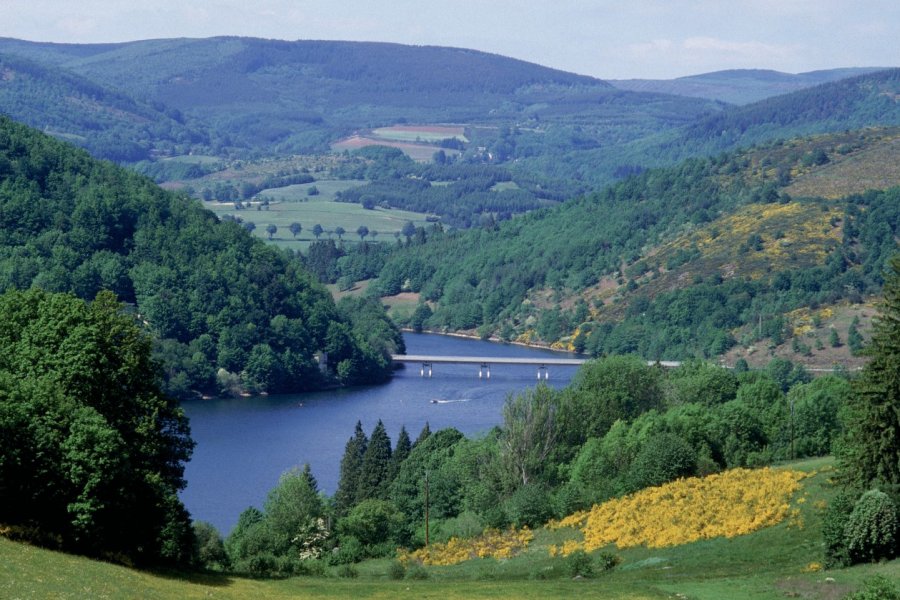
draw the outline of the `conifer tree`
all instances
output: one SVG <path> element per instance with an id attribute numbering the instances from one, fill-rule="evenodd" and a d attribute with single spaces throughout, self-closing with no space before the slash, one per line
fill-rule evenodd
<path id="1" fill-rule="evenodd" d="M 890 271 L 884 284 L 884 299 L 880 315 L 874 320 L 872 340 L 866 352 L 871 358 L 859 379 L 855 382 L 850 404 L 851 413 L 841 459 L 842 469 L 847 482 L 862 490 L 874 485 L 890 488 L 900 486 L 900 254 L 890 260 Z"/>
<path id="2" fill-rule="evenodd" d="M 413 448 L 414 448 L 426 440 L 431 434 L 430 427 L 428 421 L 424 426 L 419 435 L 413 444 Z"/>
<path id="3" fill-rule="evenodd" d="M 387 488 L 389 484 L 389 475 L 391 463 L 391 441 L 380 419 L 372 432 L 362 463 L 362 468 L 357 489 L 357 503 L 369 499 L 383 499 L 387 497 Z"/>
<path id="4" fill-rule="evenodd" d="M 396 477 L 402 464 L 410 454 L 412 447 L 411 441 L 405 426 L 401 426 L 401 429 L 398 435 L 397 441 L 391 458 L 391 462 L 388 479 L 391 483 Z"/>
<path id="5" fill-rule="evenodd" d="M 357 494 L 364 456 L 368 445 L 368 440 L 362 428 L 361 422 L 357 421 L 354 434 L 348 441 L 341 461 L 338 487 L 335 496 L 335 512 L 338 517 L 346 515 L 350 508 L 358 502 Z"/>
<path id="6" fill-rule="evenodd" d="M 306 479 L 310 489 L 314 491 L 317 495 L 319 492 L 319 490 L 317 481 L 311 470 L 310 464 L 305 462 L 302 472 L 303 475 Z"/>

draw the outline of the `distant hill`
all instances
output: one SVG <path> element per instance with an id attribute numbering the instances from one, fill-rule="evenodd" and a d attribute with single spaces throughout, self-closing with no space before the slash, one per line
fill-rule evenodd
<path id="1" fill-rule="evenodd" d="M 20 56 L 0 54 L 0 110 L 16 120 L 38 126 L 46 132 L 82 146 L 95 155 L 121 162 L 131 162 L 151 158 L 154 150 L 167 145 L 171 148 L 207 142 L 204 135 L 186 125 L 179 111 L 139 101 L 129 95 L 49 64 L 41 64 Z"/>
<path id="2" fill-rule="evenodd" d="M 717 100 L 738 105 L 753 103 L 774 96 L 782 95 L 825 83 L 886 69 L 884 67 L 862 67 L 823 70 L 794 74 L 770 70 L 746 69 L 726 70 L 665 80 L 643 79 L 607 80 L 611 84 L 620 89 L 633 91 L 661 93 Z"/>
<path id="3" fill-rule="evenodd" d="M 285 41 L 224 37 L 220 38 L 152 40 L 118 44 L 76 45 L 38 43 L 0 38 L 0 52 L 58 69 L 182 115 L 187 122 L 208 132 L 208 152 L 219 155 L 233 150 L 266 154 L 328 149 L 329 143 L 360 129 L 403 123 L 479 123 L 494 126 L 554 123 L 580 127 L 593 145 L 610 140 L 634 138 L 684 123 L 719 108 L 711 101 L 620 91 L 603 81 L 492 54 L 457 48 L 355 42 Z M 33 114 L 27 123 L 43 129 L 44 125 Z M 11 112 L 1 103 L 0 110 Z"/>

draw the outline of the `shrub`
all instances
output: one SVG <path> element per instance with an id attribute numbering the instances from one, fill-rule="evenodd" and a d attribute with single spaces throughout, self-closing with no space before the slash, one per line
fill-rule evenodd
<path id="1" fill-rule="evenodd" d="M 388 570 L 388 577 L 393 580 L 399 580 L 403 579 L 406 575 L 406 569 L 404 565 L 399 561 L 394 560 L 390 564 Z"/>
<path id="2" fill-rule="evenodd" d="M 429 575 L 427 571 L 422 565 L 418 564 L 414 564 L 408 568 L 406 572 L 406 578 L 414 580 L 424 580 L 429 578 Z"/>
<path id="3" fill-rule="evenodd" d="M 345 578 L 357 578 L 359 574 L 358 570 L 350 564 L 343 564 L 336 570 L 336 574 L 340 577 Z"/>
<path id="4" fill-rule="evenodd" d="M 900 600 L 900 589 L 884 576 L 878 575 L 865 581 L 864 588 L 846 596 L 844 600 Z"/>
<path id="5" fill-rule="evenodd" d="M 540 526 L 552 517 L 552 503 L 548 493 L 544 488 L 536 484 L 526 484 L 516 490 L 507 502 L 506 511 L 509 518 L 516 527 L 526 526 L 531 527 Z"/>
<path id="6" fill-rule="evenodd" d="M 890 558 L 895 554 L 898 537 L 898 519 L 896 506 L 887 494 L 878 490 L 871 490 L 864 493 L 856 503 L 846 525 L 845 532 L 850 557 L 853 562 L 876 561 L 882 558 Z"/>
<path id="7" fill-rule="evenodd" d="M 695 451 L 686 441 L 674 434 L 664 433 L 651 438 L 637 454 L 632 465 L 629 477 L 629 486 L 631 491 L 664 484 L 679 478 L 696 475 L 697 467 L 697 456 Z"/>
<path id="8" fill-rule="evenodd" d="M 602 571 L 607 571 L 614 569 L 621 561 L 621 557 L 610 552 L 601 551 L 597 554 L 595 561 Z"/>
<path id="9" fill-rule="evenodd" d="M 566 570 L 567 574 L 572 577 L 584 577 L 586 578 L 594 576 L 594 563 L 590 555 L 582 550 L 576 550 L 567 556 L 565 560 Z"/>
<path id="10" fill-rule="evenodd" d="M 359 562 L 365 558 L 365 549 L 361 542 L 356 538 L 352 536 L 346 536 L 341 538 L 340 546 L 337 547 L 335 551 L 328 555 L 327 561 L 329 565 L 341 565 Z"/>
<path id="11" fill-rule="evenodd" d="M 850 559 L 845 532 L 845 527 L 849 517 L 853 510 L 855 498 L 845 493 L 835 497 L 828 506 L 823 517 L 822 530 L 825 549 L 824 563 L 827 568 L 841 567 L 850 565 Z"/>

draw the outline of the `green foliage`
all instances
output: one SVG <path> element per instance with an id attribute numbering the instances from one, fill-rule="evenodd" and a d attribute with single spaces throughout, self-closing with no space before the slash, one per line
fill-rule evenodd
<path id="1" fill-rule="evenodd" d="M 515 490 L 505 504 L 505 513 L 509 522 L 519 528 L 526 526 L 532 528 L 538 527 L 547 522 L 553 515 L 553 509 L 548 491 L 541 485 L 534 483 L 527 483 Z"/>
<path id="2" fill-rule="evenodd" d="M 354 506 L 347 516 L 338 521 L 337 529 L 341 537 L 351 537 L 359 541 L 366 549 L 367 556 L 376 556 L 380 554 L 380 550 L 387 550 L 391 552 L 405 541 L 403 531 L 404 517 L 389 501 L 374 499 L 366 499 Z"/>
<path id="3" fill-rule="evenodd" d="M 229 564 L 228 558 L 223 541 L 219 533 L 214 526 L 206 522 L 200 521 L 193 521 L 193 530 L 196 546 L 195 550 L 199 566 L 205 569 L 216 570 L 224 570 L 228 568 Z"/>
<path id="4" fill-rule="evenodd" d="M 589 578 L 595 576 L 595 565 L 591 555 L 582 550 L 576 550 L 565 558 L 565 565 L 566 573 L 571 577 L 578 577 Z"/>
<path id="5" fill-rule="evenodd" d="M 664 433 L 650 438 L 636 455 L 631 465 L 629 473 L 630 491 L 636 491 L 648 487 L 661 485 L 681 477 L 687 477 L 695 475 L 697 471 L 697 456 L 693 448 L 681 438 L 671 433 Z"/>
<path id="6" fill-rule="evenodd" d="M 574 454 L 574 450 L 590 438 L 603 436 L 617 419 L 631 419 L 648 410 L 660 407 L 662 403 L 661 370 L 648 366 L 636 356 L 606 358 L 587 363 L 578 372 L 572 382 L 560 397 L 559 416 L 559 429 L 562 441 L 567 448 L 564 452 Z"/>
<path id="7" fill-rule="evenodd" d="M 890 262 L 890 268 L 884 288 L 884 301 L 879 315 L 874 324 L 871 346 L 868 352 L 871 357 L 861 376 L 854 381 L 849 406 L 847 433 L 841 448 L 840 459 L 845 479 L 861 490 L 873 485 L 900 486 L 900 256 L 895 256 Z"/>
<path id="8" fill-rule="evenodd" d="M 900 543 L 900 522 L 896 505 L 887 494 L 878 490 L 868 490 L 857 500 L 846 523 L 845 532 L 847 547 L 852 562 L 863 562 L 876 561 L 883 558 L 891 559 L 897 554 Z"/>
<path id="9" fill-rule="evenodd" d="M 353 435 L 347 442 L 340 466 L 338 486 L 334 499 L 335 511 L 338 516 L 342 516 L 348 512 L 350 508 L 360 500 L 359 496 L 360 480 L 363 475 L 362 470 L 363 461 L 369 441 L 362 428 L 362 423 L 358 421 Z"/>
<path id="10" fill-rule="evenodd" d="M 856 498 L 848 493 L 843 492 L 836 495 L 827 506 L 822 520 L 822 533 L 824 545 L 824 563 L 827 568 L 843 567 L 851 564 L 851 560 L 846 533 L 846 526 L 850 516 L 853 511 Z"/>
<path id="11" fill-rule="evenodd" d="M 161 393 L 159 372 L 151 357 L 151 343 L 110 292 L 101 292 L 90 305 L 70 295 L 33 290 L 25 292 L 8 291 L 0 297 L 0 454 L 0 521 L 11 524 L 34 524 L 45 532 L 60 536 L 65 546 L 85 553 L 124 556 L 133 561 L 190 563 L 193 556 L 193 536 L 188 515 L 176 494 L 184 487 L 183 468 L 193 449 L 187 419 L 175 400 Z"/>
<path id="12" fill-rule="evenodd" d="M 503 432 L 500 439 L 501 460 L 506 468 L 506 478 L 508 489 L 515 489 L 520 485 L 524 486 L 540 480 L 547 466 L 547 460 L 555 450 L 559 432 L 557 417 L 559 406 L 558 394 L 546 385 L 540 385 L 532 390 L 527 390 L 521 394 L 507 396 L 503 409 Z"/>
<path id="13" fill-rule="evenodd" d="M 192 390 L 215 393 L 214 375 L 219 368 L 241 377 L 242 386 L 273 392 L 312 390 L 324 383 L 313 356 L 325 348 L 331 322 L 351 323 L 335 306 L 329 294 L 290 256 L 254 238 L 235 222 L 219 222 L 214 215 L 186 197 L 164 192 L 147 179 L 90 158 L 86 154 L 14 123 L 4 117 L 0 119 L 0 165 L 4 165 L 0 187 L 0 291 L 34 286 L 53 291 L 70 291 L 87 300 L 106 288 L 133 305 L 159 341 L 155 348 L 156 358 L 163 363 L 170 390 L 188 396 Z M 352 383 L 382 379 L 390 374 L 386 359 L 377 357 L 390 353 L 399 334 L 382 311 L 366 314 L 365 330 L 380 329 L 386 344 L 363 331 L 350 331 L 346 352 L 359 360 L 345 364 L 343 380 Z M 364 349 L 357 339 L 359 333 L 367 343 Z M 340 361 L 329 363 L 334 374 Z"/>
<path id="14" fill-rule="evenodd" d="M 406 567 L 399 560 L 395 560 L 390 563 L 388 570 L 388 575 L 389 579 L 394 580 L 402 580 L 406 575 Z"/>
<path id="15" fill-rule="evenodd" d="M 886 577 L 880 575 L 876 575 L 870 579 L 866 580 L 863 588 L 845 596 L 844 600 L 900 600 L 900 590 L 895 583 Z"/>

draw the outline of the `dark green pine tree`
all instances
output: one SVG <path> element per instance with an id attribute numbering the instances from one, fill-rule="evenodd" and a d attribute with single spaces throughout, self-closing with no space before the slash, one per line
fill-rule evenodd
<path id="1" fill-rule="evenodd" d="M 357 490 L 357 502 L 369 499 L 386 499 L 390 481 L 389 477 L 391 464 L 391 441 L 380 419 L 372 432 L 363 460 L 359 483 Z"/>
<path id="2" fill-rule="evenodd" d="M 872 358 L 854 384 L 850 404 L 850 417 L 841 455 L 841 466 L 846 481 L 858 489 L 867 489 L 873 486 L 897 490 L 900 486 L 900 254 L 890 260 L 890 271 L 884 284 L 884 300 L 880 314 L 874 321 L 871 343 L 865 352 Z"/>
<path id="3" fill-rule="evenodd" d="M 303 469 L 302 473 L 306 480 L 311 490 L 318 494 L 319 490 L 317 481 L 313 474 L 309 463 L 305 463 Z"/>
<path id="4" fill-rule="evenodd" d="M 389 473 L 389 481 L 393 482 L 399 472 L 400 467 L 409 455 L 411 451 L 412 447 L 411 441 L 405 426 L 401 426 L 397 441 L 391 459 L 391 463 Z"/>
<path id="5" fill-rule="evenodd" d="M 414 448 L 426 440 L 431 434 L 430 426 L 427 421 L 414 443 L 412 447 Z"/>
<path id="6" fill-rule="evenodd" d="M 368 440 L 364 433 L 361 422 L 357 421 L 354 434 L 348 441 L 341 461 L 338 487 L 335 496 L 335 512 L 338 517 L 345 516 L 358 501 L 357 493 L 363 466 L 363 460 L 368 444 Z"/>

